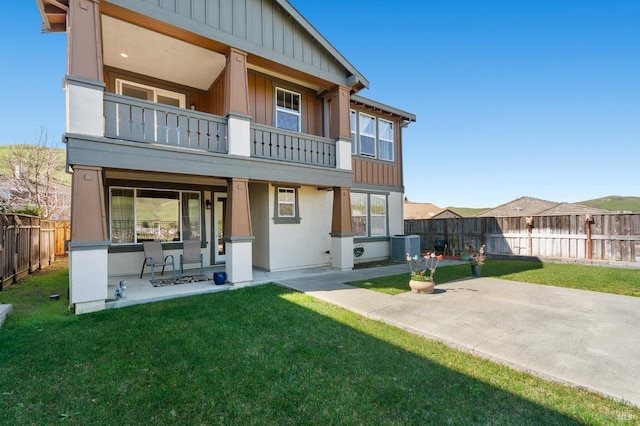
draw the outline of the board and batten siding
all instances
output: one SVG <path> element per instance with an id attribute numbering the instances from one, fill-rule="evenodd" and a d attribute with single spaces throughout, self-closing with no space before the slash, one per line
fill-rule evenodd
<path id="1" fill-rule="evenodd" d="M 369 185 L 378 185 L 399 188 L 403 186 L 402 160 L 401 151 L 401 121 L 384 116 L 383 119 L 393 121 L 394 127 L 394 161 L 377 160 L 355 155 L 352 156 L 353 182 Z M 371 111 L 361 110 L 368 114 L 377 115 Z"/>
<path id="2" fill-rule="evenodd" d="M 301 94 L 301 133 L 319 136 L 323 136 L 322 113 L 322 102 L 316 95 L 314 91 L 290 85 L 285 82 L 280 83 L 262 74 L 249 72 L 248 77 L 249 95 L 250 113 L 252 117 L 252 122 L 268 126 L 275 126 L 274 112 L 275 108 L 275 88 L 279 87 Z"/>
<path id="3" fill-rule="evenodd" d="M 335 59 L 333 55 L 285 10 L 275 2 L 270 0 L 110 0 L 111 3 L 200 35 L 268 59 L 343 85 L 348 73 L 344 66 Z"/>

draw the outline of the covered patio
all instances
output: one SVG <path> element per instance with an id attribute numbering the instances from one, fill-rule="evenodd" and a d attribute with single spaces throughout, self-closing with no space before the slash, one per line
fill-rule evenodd
<path id="1" fill-rule="evenodd" d="M 236 289 L 233 284 L 228 283 L 216 285 L 213 279 L 214 272 L 225 272 L 225 264 L 222 264 L 204 268 L 204 275 L 211 279 L 207 281 L 200 281 L 171 285 L 153 286 L 151 282 L 151 273 L 146 270 L 141 279 L 139 274 L 133 275 L 108 276 L 108 298 L 105 304 L 106 309 L 116 308 L 176 298 Z M 320 274 L 336 271 L 330 266 L 318 266 L 320 267 L 273 272 L 253 268 L 253 279 L 249 285 L 260 285 L 276 281 L 276 280 L 316 274 Z M 126 281 L 126 287 L 123 300 L 116 300 L 115 293 L 121 280 Z M 171 278 L 173 274 L 169 266 L 161 276 L 159 270 L 156 271 L 155 278 Z M 193 276 L 201 274 L 199 268 L 184 269 L 184 276 Z M 176 267 L 176 277 L 179 277 L 179 272 Z"/>

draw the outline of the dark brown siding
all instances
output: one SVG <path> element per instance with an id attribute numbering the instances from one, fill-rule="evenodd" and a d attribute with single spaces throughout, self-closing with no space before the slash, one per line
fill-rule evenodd
<path id="1" fill-rule="evenodd" d="M 400 128 L 401 124 L 398 120 L 394 120 L 395 144 L 394 143 L 395 152 L 395 161 L 391 162 L 366 158 L 366 157 L 352 156 L 352 165 L 354 173 L 354 182 L 375 185 L 380 185 L 396 187 L 401 187 L 403 184 L 402 176 L 401 137 L 401 132 Z M 385 115 L 384 119 L 389 120 Z M 365 111 L 370 114 L 372 112 L 367 111 Z"/>
<path id="2" fill-rule="evenodd" d="M 275 124 L 273 115 L 275 86 L 295 91 L 301 94 L 302 100 L 302 133 L 312 134 L 318 136 L 323 136 L 322 115 L 322 101 L 318 99 L 314 91 L 304 89 L 275 81 L 267 76 L 261 74 L 249 73 L 248 76 L 249 94 L 250 112 L 253 122 L 264 125 L 271 126 Z"/>

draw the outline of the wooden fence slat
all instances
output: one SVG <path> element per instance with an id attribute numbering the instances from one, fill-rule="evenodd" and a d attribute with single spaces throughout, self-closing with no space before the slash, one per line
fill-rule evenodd
<path id="1" fill-rule="evenodd" d="M 586 216 L 578 214 L 566 215 L 532 216 L 532 227 L 528 227 L 526 217 L 494 217 L 431 219 L 413 219 L 404 221 L 405 234 L 421 236 L 421 251 L 434 250 L 435 240 L 447 240 L 449 249 L 454 242 L 458 252 L 470 244 L 476 249 L 482 244 L 486 244 L 486 254 L 493 254 L 532 256 L 565 259 L 587 259 L 622 262 L 640 263 L 640 213 L 612 213 L 606 214 L 592 215 L 589 222 Z M 591 254 L 585 251 L 591 246 Z"/>
<path id="2" fill-rule="evenodd" d="M 57 222 L 45 220 L 32 216 L 23 215 L 1 214 L 2 226 L 0 230 L 0 290 L 4 289 L 33 272 L 47 267 L 53 263 L 57 254 L 64 254 L 64 241 L 69 239 L 70 233 L 69 221 L 61 223 L 60 243 L 61 251 L 57 253 L 58 241 Z"/>

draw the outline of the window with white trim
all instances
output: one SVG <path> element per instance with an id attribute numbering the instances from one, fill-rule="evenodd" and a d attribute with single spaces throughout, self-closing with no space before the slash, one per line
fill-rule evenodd
<path id="1" fill-rule="evenodd" d="M 376 157 L 376 127 L 375 123 L 376 121 L 375 117 L 363 113 L 359 113 L 359 141 L 360 155 Z"/>
<path id="2" fill-rule="evenodd" d="M 383 194 L 363 193 L 351 192 L 351 206 L 352 230 L 356 237 L 369 237 L 388 236 L 387 200 L 387 196 Z"/>
<path id="3" fill-rule="evenodd" d="M 280 88 L 276 88 L 276 127 L 282 129 L 299 132 L 301 128 L 300 122 L 301 116 L 300 104 L 301 98 L 300 94 L 292 91 Z"/>
<path id="4" fill-rule="evenodd" d="M 129 81 L 117 78 L 115 81 L 116 85 L 116 93 L 122 95 L 172 106 L 182 108 L 186 108 L 186 98 L 185 94 L 143 84 Z"/>
<path id="5" fill-rule="evenodd" d="M 351 141 L 352 139 L 351 148 L 351 153 L 353 154 L 357 154 L 357 136 L 356 138 L 357 132 L 357 127 L 356 125 L 357 115 L 355 110 L 350 110 L 350 119 Z"/>
<path id="6" fill-rule="evenodd" d="M 357 110 L 350 110 L 350 126 L 352 142 L 351 153 L 354 155 L 358 155 L 375 158 L 387 161 L 395 161 L 395 122 L 390 120 L 383 119 Z"/>
<path id="7" fill-rule="evenodd" d="M 291 223 L 300 223 L 298 193 L 298 188 L 292 187 L 276 187 L 274 209 L 275 210 L 274 217 L 274 223 L 282 224 Z"/>
<path id="8" fill-rule="evenodd" d="M 394 131 L 393 122 L 381 119 L 378 119 L 379 153 L 379 158 L 384 160 L 394 161 Z"/>
<path id="9" fill-rule="evenodd" d="M 166 242 L 173 241 L 181 241 L 201 238 L 201 196 L 199 192 L 161 189 L 110 187 L 110 240 L 115 244 L 138 243 L 149 240 Z"/>

